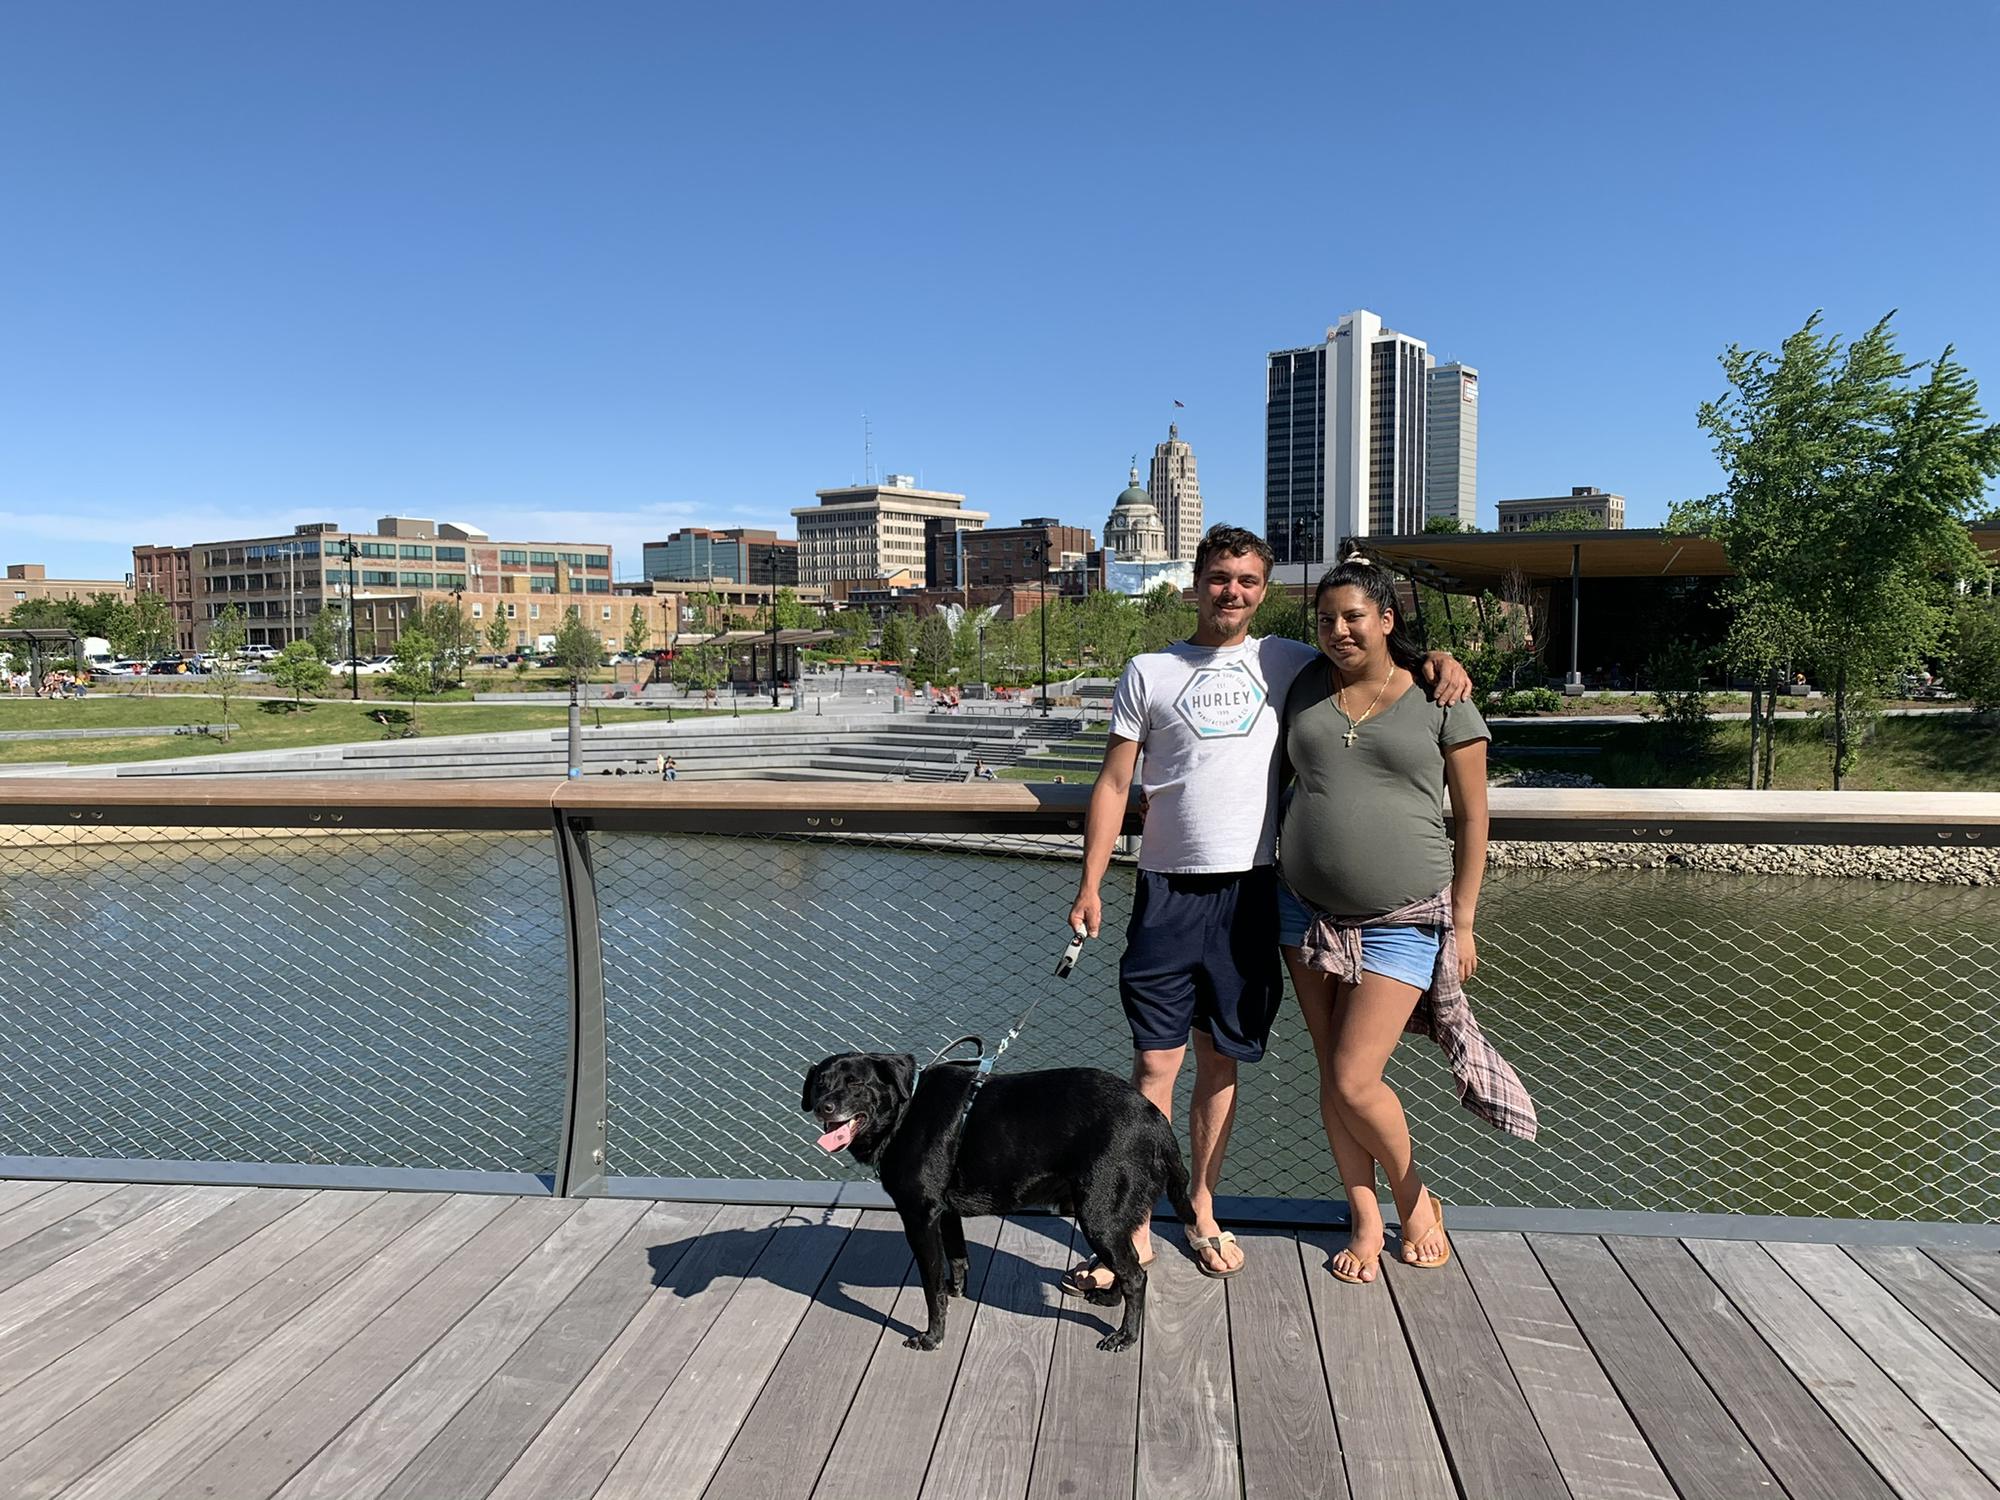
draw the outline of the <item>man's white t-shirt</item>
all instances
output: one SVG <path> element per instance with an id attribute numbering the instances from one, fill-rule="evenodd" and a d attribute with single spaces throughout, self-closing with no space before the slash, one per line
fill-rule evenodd
<path id="1" fill-rule="evenodd" d="M 1204 648 L 1186 642 L 1132 658 L 1124 670 L 1113 697 L 1110 733 L 1140 744 L 1139 781 L 1147 802 L 1140 869 L 1165 873 L 1235 873 L 1274 862 L 1275 788 L 1280 722 L 1287 693 L 1301 669 L 1320 655 L 1312 646 L 1285 638 L 1252 638 L 1232 648 Z"/>

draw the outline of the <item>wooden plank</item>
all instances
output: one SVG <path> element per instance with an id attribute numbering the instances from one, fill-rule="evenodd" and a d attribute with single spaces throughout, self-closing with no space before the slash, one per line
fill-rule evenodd
<path id="1" fill-rule="evenodd" d="M 259 1414 L 280 1401 L 323 1362 L 345 1348 L 385 1310 L 504 1214 L 508 1200 L 460 1195 L 452 1197 L 340 1285 L 163 1416 L 63 1493 L 71 1500 L 128 1500 L 132 1496 L 194 1493 L 182 1481 Z"/>
<path id="2" fill-rule="evenodd" d="M 819 1477 L 905 1281 L 915 1268 L 898 1215 L 887 1210 L 862 1213 L 815 1301 L 786 1348 L 704 1494 L 704 1500 L 806 1500 Z M 969 1320 L 973 1310 L 960 1301 L 953 1316 Z"/>
<path id="3" fill-rule="evenodd" d="M 18 1203 L 0 1219 L 0 1273 L 11 1258 L 11 1248 L 53 1224 L 60 1222 L 119 1191 L 119 1185 L 110 1183 L 77 1182 L 49 1184 L 49 1191 Z"/>
<path id="4" fill-rule="evenodd" d="M 1764 1248 L 1842 1328 L 1932 1419 L 1992 1481 L 2000 1482 L 2000 1393 L 1980 1378 L 1954 1351 L 1837 1246 L 1774 1242 Z"/>
<path id="5" fill-rule="evenodd" d="M 236 1281 L 213 1282 L 220 1261 L 145 1310 L 77 1349 L 0 1401 L 0 1495 L 41 1498 L 59 1491 L 222 1373 L 326 1291 L 365 1265 L 414 1225 L 438 1210 L 446 1199 L 414 1194 L 323 1194 L 280 1224 L 267 1250 L 228 1269 Z M 334 1217 L 343 1200 L 358 1200 L 364 1205 L 344 1222 Z"/>
<path id="6" fill-rule="evenodd" d="M 576 1215 L 581 1201 L 573 1199 L 517 1199 L 459 1251 L 320 1362 L 279 1400 L 271 1402 L 189 1473 L 177 1489 L 193 1495 L 226 1495 L 244 1500 L 275 1494 L 422 1356 L 456 1329 L 458 1323 L 516 1275 Z M 577 1266 L 568 1239 L 551 1259 L 559 1271 L 579 1278 L 588 1265 Z M 586 1243 L 586 1251 L 608 1249 L 609 1237 L 600 1243 Z"/>
<path id="7" fill-rule="evenodd" d="M 1990 1307 L 2000 1311 L 2000 1253 L 1969 1250 L 1931 1250 L 1926 1253 L 1977 1295 Z"/>
<path id="8" fill-rule="evenodd" d="M 1302 1231 L 1299 1236 L 1300 1256 L 1333 1408 L 1347 1479 L 1355 1500 L 1457 1500 L 1458 1494 L 1417 1370 L 1385 1280 L 1359 1286 L 1340 1282 L 1327 1270 L 1334 1254 L 1348 1238 L 1343 1231 Z"/>
<path id="9" fill-rule="evenodd" d="M 1931 1258 L 1912 1247 L 1848 1247 L 1846 1252 L 1991 1385 L 2000 1389 L 2000 1314 Z"/>
<path id="10" fill-rule="evenodd" d="M 1530 1497 L 1567 1500 L 1568 1493 L 1552 1453 L 1541 1434 L 1457 1256 L 1441 1269 L 1406 1268 L 1390 1254 L 1383 1254 L 1380 1267 L 1404 1324 L 1453 1468 L 1466 1493 L 1496 1500 Z"/>
<path id="11" fill-rule="evenodd" d="M 1141 1345 L 1113 1354 L 1097 1349 L 1097 1342 L 1122 1321 L 1123 1305 L 1103 1309 L 1078 1298 L 1065 1298 L 1061 1311 L 1029 1478 L 1028 1500 L 1085 1495 L 1131 1496 L 1135 1485 L 1138 1408 L 1143 1359 L 1143 1331 Z M 1166 1234 L 1179 1235 L 1179 1225 L 1155 1226 L 1156 1244 L 1166 1245 Z M 1078 1234 L 1073 1236 L 1071 1263 L 1089 1251 Z M 1158 1306 L 1149 1296 L 1149 1313 Z"/>
<path id="12" fill-rule="evenodd" d="M 244 1187 L 178 1187 L 166 1197 L 70 1252 L 35 1274 L 19 1280 L 0 1295 L 0 1336 L 48 1316 L 53 1310 L 105 1280 L 129 1274 L 163 1246 L 254 1190 Z"/>
<path id="13" fill-rule="evenodd" d="M 1606 1241 L 1624 1270 L 1792 1500 L 1890 1500 L 1892 1491 L 1813 1397 L 1678 1240 L 1655 1237 L 1613 1237 Z"/>
<path id="14" fill-rule="evenodd" d="M 914 1500 L 923 1482 L 972 1328 L 981 1314 L 996 1243 L 1005 1221 L 983 1216 L 965 1224 L 968 1249 L 967 1298 L 953 1306 L 939 1350 L 925 1352 L 904 1348 L 903 1339 L 927 1325 L 927 1311 L 920 1279 L 913 1274 L 905 1280 L 813 1492 L 815 1500 Z"/>
<path id="15" fill-rule="evenodd" d="M 1166 1495 L 1198 1500 L 1238 1496 L 1240 1464 L 1225 1282 L 1201 1275 L 1183 1239 L 1170 1235 L 1158 1238 L 1142 1355 L 1136 1495 L 1141 1500 Z"/>
<path id="16" fill-rule="evenodd" d="M 1530 1238 L 1531 1247 L 1668 1476 L 1687 1500 L 1737 1500 L 1743 1496 L 1779 1495 L 1779 1487 L 1758 1454 L 1608 1251 L 1596 1237 L 1541 1233 Z"/>
<path id="17" fill-rule="evenodd" d="M 1677 1500 L 1677 1494 L 1522 1235 L 1498 1233 L 1460 1233 L 1454 1240 L 1472 1287 L 1574 1500 Z"/>
<path id="18" fill-rule="evenodd" d="M 1994 1489 L 1964 1455 L 1758 1244 L 1690 1239 L 1686 1247 L 1903 1500 L 1994 1500 Z"/>
<path id="19" fill-rule="evenodd" d="M 33 1179 L 0 1179 L 0 1224 L 4 1224 L 5 1216 L 18 1207 L 62 1185 L 54 1179 L 39 1180 Z"/>
<path id="20" fill-rule="evenodd" d="M 385 1500 L 434 1500 L 441 1496 L 481 1496 L 493 1488 L 631 1320 L 660 1279 L 668 1275 L 718 1213 L 714 1205 L 656 1203 L 486 1384 L 421 1451 L 385 1492 Z"/>
<path id="21" fill-rule="evenodd" d="M 245 1193 L 181 1233 L 150 1248 L 122 1271 L 117 1269 L 46 1312 L 0 1336 L 0 1392 L 4 1392 L 132 1311 L 141 1309 L 314 1196 L 308 1190 L 261 1190 Z M 83 1258 L 79 1254 L 51 1269 L 68 1269 Z M 129 1226 L 134 1230 L 153 1225 L 152 1215 Z M 109 1237 L 91 1248 L 99 1251 L 111 1242 Z"/>
<path id="22" fill-rule="evenodd" d="M 78 1196 L 59 1205 L 50 1202 L 54 1194 L 38 1199 L 19 1212 L 31 1221 L 61 1206 L 65 1215 L 29 1231 L 0 1253 L 0 1291 L 8 1290 L 186 1190 L 173 1185 L 129 1185 L 98 1192 L 98 1184 L 77 1184 Z"/>
<path id="23" fill-rule="evenodd" d="M 1279 1495 L 1346 1500 L 1348 1487 L 1298 1246 L 1290 1234 L 1247 1232 L 1240 1238 L 1245 1257 L 1243 1270 L 1226 1284 L 1244 1491 L 1250 1495 Z"/>
<path id="24" fill-rule="evenodd" d="M 663 1276 L 650 1297 L 492 1492 L 494 1500 L 568 1500 L 575 1495 L 593 1495 L 699 1342 L 741 1284 L 788 1210 L 730 1205 L 719 1212 L 699 1241 Z"/>
<path id="25" fill-rule="evenodd" d="M 546 1238 L 351 1420 L 340 1426 L 342 1407 L 382 1377 L 382 1369 L 361 1365 L 355 1386 L 336 1403 L 312 1403 L 310 1391 L 294 1393 L 294 1403 L 327 1405 L 308 1426 L 290 1422 L 280 1438 L 311 1457 L 277 1493 L 284 1500 L 374 1500 L 532 1335 L 557 1304 L 570 1294 L 646 1211 L 643 1202 L 598 1199 L 579 1204 Z M 336 1434 L 315 1452 L 306 1446 L 330 1431 Z M 393 1367 L 401 1351 L 376 1361 L 383 1368 Z M 273 1441 L 264 1433 L 260 1446 Z"/>
<path id="26" fill-rule="evenodd" d="M 959 1372 L 920 1495 L 945 1500 L 977 1495 L 986 1500 L 1025 1496 L 1058 1320 L 1056 1277 L 1069 1260 L 1072 1228 L 1068 1221 L 1038 1215 L 1007 1218 L 1003 1225 Z M 902 1351 L 927 1362 L 938 1352 Z"/>
<path id="27" fill-rule="evenodd" d="M 747 1278 L 689 1357 L 597 1493 L 596 1500 L 698 1500 L 806 1313 L 859 1217 L 856 1210 L 800 1210 L 780 1226 Z M 844 1411 L 848 1390 L 821 1387 L 810 1394 L 817 1401 L 837 1400 Z"/>

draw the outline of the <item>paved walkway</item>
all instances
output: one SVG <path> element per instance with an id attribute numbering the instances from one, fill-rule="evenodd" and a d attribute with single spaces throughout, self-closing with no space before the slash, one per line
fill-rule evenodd
<path id="1" fill-rule="evenodd" d="M 1114 1357 L 1094 1348 L 1108 1314 L 1059 1297 L 1053 1280 L 1074 1253 L 1066 1220 L 974 1220 L 970 1299 L 954 1306 L 945 1348 L 925 1355 L 902 1346 L 922 1303 L 895 1220 L 876 1212 L 449 1195 L 0 1181 L 0 1495 L 98 1500 L 188 1496 L 430 1500 L 781 1497 L 1356 1497 L 1360 1500 L 1654 1497 L 1994 1500 L 2000 1453 L 2000 1252 L 1463 1232 L 1453 1265 L 1350 1288 L 1326 1274 L 1332 1238 L 1319 1232 L 1246 1234 L 1247 1270 L 1229 1282 L 1207 1280 L 1163 1242 L 1143 1347 Z"/>

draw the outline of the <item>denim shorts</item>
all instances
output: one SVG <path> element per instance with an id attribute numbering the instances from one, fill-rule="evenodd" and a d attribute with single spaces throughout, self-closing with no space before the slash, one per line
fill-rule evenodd
<path id="1" fill-rule="evenodd" d="M 1441 943 L 1441 928 L 1425 926 L 1364 927 L 1361 931 L 1363 971 L 1376 973 L 1425 991 L 1431 987 Z M 1278 888 L 1280 945 L 1294 948 L 1302 943 L 1311 920 L 1310 913 L 1281 881 Z"/>

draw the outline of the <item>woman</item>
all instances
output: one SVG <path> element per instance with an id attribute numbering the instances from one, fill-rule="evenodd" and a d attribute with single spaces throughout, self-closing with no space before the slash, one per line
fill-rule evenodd
<path id="1" fill-rule="evenodd" d="M 1380 1164 L 1398 1207 L 1401 1260 L 1414 1268 L 1441 1268 L 1451 1257 L 1441 1207 L 1423 1184 L 1400 1099 L 1383 1080 L 1383 1069 L 1405 1025 L 1429 1032 L 1445 1046 L 1470 1107 L 1498 1126 L 1533 1138 L 1533 1107 L 1511 1071 L 1478 1033 L 1459 987 L 1478 967 L 1474 924 L 1487 844 L 1486 725 L 1471 702 L 1438 708 L 1413 674 L 1424 658 L 1400 625 L 1392 575 L 1357 555 L 1326 573 L 1315 594 L 1315 612 L 1323 667 L 1308 666 L 1290 690 L 1281 742 L 1292 787 L 1281 831 L 1281 943 L 1318 1057 L 1322 1117 L 1350 1205 L 1350 1240 L 1330 1265 L 1336 1278 L 1357 1284 L 1375 1280 L 1386 1235 L 1374 1175 Z M 1442 803 L 1449 786 L 1457 837 L 1447 836 Z"/>

